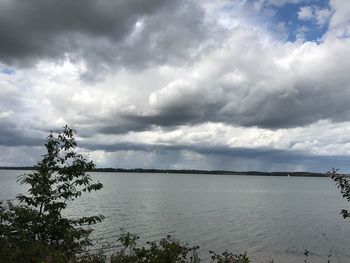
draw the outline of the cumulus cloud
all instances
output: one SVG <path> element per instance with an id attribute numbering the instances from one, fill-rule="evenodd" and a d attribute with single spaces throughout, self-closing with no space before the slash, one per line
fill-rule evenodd
<path id="1" fill-rule="evenodd" d="M 335 27 L 341 25 L 343 25 L 349 23 L 350 19 L 350 4 L 348 1 L 336 0 L 330 0 L 329 4 L 334 11 L 334 13 L 331 19 L 330 24 L 331 27 Z"/>
<path id="2" fill-rule="evenodd" d="M 224 45 L 203 55 L 194 65 L 183 65 L 179 74 L 175 65 L 169 68 L 176 73 L 165 73 L 158 67 L 152 72 L 143 72 L 138 75 L 125 74 L 136 79 L 112 84 L 110 88 L 97 84 L 87 89 L 75 75 L 67 78 L 66 72 L 48 78 L 41 75 L 32 86 L 32 92 L 36 92 L 38 104 L 47 101 L 49 107 L 59 123 L 70 122 L 84 126 L 84 123 L 93 123 L 98 131 L 105 133 L 121 133 L 133 130 L 146 130 L 155 126 L 168 127 L 208 122 L 221 122 L 249 127 L 254 126 L 276 129 L 310 124 L 325 119 L 337 122 L 349 119 L 349 109 L 345 100 L 349 94 L 349 80 L 347 72 L 350 66 L 349 59 L 344 59 L 349 48 L 349 39 L 327 39 L 318 44 L 312 42 L 300 43 L 265 42 L 259 32 L 240 27 L 233 29 L 230 37 L 224 40 Z M 149 81 L 149 83 L 138 84 L 138 78 Z M 152 78 L 164 79 L 156 83 Z M 105 96 L 107 91 L 110 96 Z M 2 111 L 11 110 L 7 108 Z"/>
<path id="3" fill-rule="evenodd" d="M 307 20 L 315 18 L 314 17 L 314 11 L 311 6 L 304 6 L 300 8 L 298 14 L 298 18 L 303 20 Z"/>
<path id="4" fill-rule="evenodd" d="M 148 113 L 126 116 L 130 120 L 151 125 L 168 126 L 192 123 L 215 122 L 223 122 L 236 125 L 248 126 L 255 126 L 273 129 L 306 125 L 322 120 L 330 120 L 335 122 L 349 120 L 350 109 L 346 102 L 350 92 L 349 79 L 347 72 L 350 68 L 349 59 L 344 59 L 350 46 L 349 39 L 329 39 L 320 44 L 309 42 L 301 44 L 282 43 L 266 44 L 259 42 L 259 38 L 256 33 L 243 29 L 238 29 L 234 34 L 219 51 L 215 51 L 204 57 L 198 65 L 192 68 L 186 79 L 172 81 L 164 87 L 151 93 L 149 97 L 150 109 Z"/>
<path id="5" fill-rule="evenodd" d="M 348 1 L 330 0 L 329 4 L 333 11 L 333 13 L 329 23 L 329 27 L 330 29 L 327 33 L 327 35 L 334 37 L 341 38 L 346 38 L 350 36 L 350 4 Z"/>
<path id="6" fill-rule="evenodd" d="M 314 22 L 319 26 L 321 27 L 327 24 L 331 16 L 332 12 L 329 8 L 319 8 L 316 6 L 301 6 L 298 12 L 298 18 L 301 20 L 309 20 Z"/>

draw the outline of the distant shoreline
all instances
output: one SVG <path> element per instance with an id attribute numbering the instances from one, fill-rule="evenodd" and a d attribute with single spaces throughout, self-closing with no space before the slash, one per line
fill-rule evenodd
<path id="1" fill-rule="evenodd" d="M 282 176 L 287 177 L 288 175 L 291 177 L 326 177 L 330 176 L 326 173 L 301 172 L 272 172 L 250 171 L 236 171 L 214 170 L 206 170 L 184 169 L 150 169 L 136 168 L 132 169 L 114 168 L 97 168 L 89 172 L 109 172 L 132 173 L 153 173 L 186 174 L 202 174 L 235 175 L 248 175 L 253 176 L 251 175 L 260 176 Z M 0 167 L 0 170 L 35 170 L 35 167 Z"/>

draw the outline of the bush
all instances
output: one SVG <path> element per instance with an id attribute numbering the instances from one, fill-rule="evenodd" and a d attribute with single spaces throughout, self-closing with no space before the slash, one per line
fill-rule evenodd
<path id="1" fill-rule="evenodd" d="M 208 252 L 212 255 L 211 257 L 213 261 L 213 262 L 222 263 L 250 263 L 250 261 L 248 257 L 247 258 L 247 253 L 239 254 L 234 254 L 230 252 L 226 251 L 221 254 L 218 254 L 212 251 L 210 251 Z"/>
<path id="2" fill-rule="evenodd" d="M 123 248 L 115 254 L 111 256 L 111 263 L 180 263 L 184 263 L 189 262 L 193 263 L 200 262 L 200 260 L 196 251 L 199 247 L 197 246 L 189 247 L 188 244 L 182 244 L 178 241 L 170 236 L 162 239 L 158 242 L 147 242 L 147 246 L 138 247 L 137 244 L 138 236 L 132 234 L 127 232 L 121 235 L 122 236 L 118 239 L 122 244 Z"/>

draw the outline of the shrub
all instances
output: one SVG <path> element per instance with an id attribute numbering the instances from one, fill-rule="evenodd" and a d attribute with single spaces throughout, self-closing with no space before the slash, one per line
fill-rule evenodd
<path id="1" fill-rule="evenodd" d="M 218 254 L 212 251 L 210 251 L 208 252 L 212 255 L 211 258 L 214 261 L 212 262 L 223 263 L 250 263 L 250 261 L 248 257 L 247 258 L 247 253 L 239 254 L 234 254 L 230 252 L 226 251 L 221 254 Z"/>
<path id="2" fill-rule="evenodd" d="M 196 246 L 191 247 L 186 244 L 182 244 L 177 240 L 171 237 L 170 235 L 162 239 L 158 242 L 147 242 L 147 246 L 138 247 L 137 244 L 138 236 L 128 232 L 122 234 L 118 241 L 120 241 L 123 247 L 121 250 L 114 254 L 111 258 L 111 263 L 171 263 L 184 263 L 189 262 L 193 263 L 200 262 L 199 258 L 196 251 L 200 247 Z"/>

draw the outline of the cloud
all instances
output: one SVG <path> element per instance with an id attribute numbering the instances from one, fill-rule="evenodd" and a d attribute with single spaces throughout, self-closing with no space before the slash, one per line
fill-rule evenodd
<path id="1" fill-rule="evenodd" d="M 298 14 L 298 18 L 301 20 L 307 20 L 312 21 L 318 25 L 320 27 L 325 26 L 328 22 L 332 14 L 332 11 L 328 8 L 320 8 L 316 6 L 303 6 L 299 8 Z"/>
<path id="2" fill-rule="evenodd" d="M 331 123 L 328 121 L 323 121 L 304 127 L 273 130 L 253 127 L 238 127 L 220 123 L 208 123 L 189 126 L 182 126 L 171 129 L 156 129 L 144 131 L 131 132 L 123 134 L 95 134 L 89 137 L 82 138 L 80 142 L 84 147 L 95 150 L 102 149 L 109 151 L 126 150 L 128 149 L 150 151 L 161 148 L 172 149 L 192 149 L 192 150 L 205 148 L 222 149 L 234 149 L 238 148 L 267 150 L 268 149 L 302 152 L 305 154 L 320 155 L 346 155 L 350 154 L 350 149 L 349 122 L 341 123 Z"/>
<path id="3" fill-rule="evenodd" d="M 106 134 L 117 134 L 132 131 L 145 131 L 159 127 L 170 128 L 180 125 L 192 125 L 210 122 L 249 127 L 257 127 L 276 129 L 303 126 L 325 120 L 340 122 L 349 120 L 350 112 L 347 101 L 350 92 L 348 72 L 350 65 L 346 56 L 350 43 L 348 39 L 327 38 L 321 43 L 317 44 L 312 42 L 298 43 L 287 43 L 276 41 L 265 42 L 259 31 L 254 31 L 241 27 L 231 30 L 231 37 L 224 39 L 221 47 L 210 51 L 198 58 L 196 63 L 179 66 L 156 66 L 151 70 L 138 72 L 118 71 L 113 78 L 87 86 L 79 78 L 79 65 L 64 64 L 60 67 L 50 67 L 50 64 L 44 64 L 35 71 L 22 71 L 24 75 L 32 74 L 32 81 L 23 89 L 22 79 L 16 75 L 7 77 L 13 87 L 8 86 L 3 90 L 10 89 L 13 94 L 8 93 L 4 99 L 2 112 L 12 111 L 16 114 L 30 118 L 29 114 L 42 114 L 39 118 L 44 123 L 53 123 L 59 127 L 67 123 L 73 123 L 84 130 L 88 134 L 99 132 Z M 44 113 L 40 108 L 47 109 Z"/>
<path id="4" fill-rule="evenodd" d="M 211 124 L 189 127 L 180 127 L 172 131 L 159 130 L 122 134 L 118 138 L 113 135 L 93 135 L 86 138 L 79 138 L 80 151 L 96 162 L 99 167 L 119 167 L 130 168 L 139 167 L 150 168 L 199 169 L 246 170 L 263 170 L 267 171 L 290 170 L 302 170 L 326 172 L 334 166 L 348 171 L 347 166 L 349 159 L 348 155 L 350 151 L 348 132 L 349 124 L 335 125 L 325 122 L 306 128 L 299 128 L 274 131 L 255 128 L 232 127 L 221 124 Z M 39 158 L 44 146 L 37 147 L 19 146 L 1 146 L 1 151 L 7 154 L 0 157 L 0 162 L 7 165 L 14 163 L 21 165 L 30 165 L 35 163 L 34 159 Z M 32 150 L 31 158 L 24 158 Z M 320 132 L 328 129 L 333 132 L 324 133 Z"/>
<path id="5" fill-rule="evenodd" d="M 197 56 L 199 51 L 198 46 L 205 46 L 209 26 L 204 20 L 204 13 L 197 5 L 189 1 L 161 1 L 157 0 L 145 1 L 79 0 L 73 2 L 66 0 L 59 1 L 31 0 L 25 2 L 18 0 L 9 1 L 0 0 L 0 60 L 9 65 L 29 67 L 42 60 L 64 60 L 68 58 L 73 61 L 83 61 L 87 66 L 86 78 L 95 78 L 98 74 L 120 67 L 128 67 L 139 69 L 153 64 L 172 63 L 178 63 L 186 58 L 190 62 L 192 57 Z"/>
<path id="6" fill-rule="evenodd" d="M 6 146 L 0 145 L 0 152 L 2 153 L 0 156 L 0 166 L 6 166 L 10 167 L 19 166 L 30 166 L 34 165 L 44 152 L 42 147 L 19 146 L 14 147 L 12 146 Z"/>
<path id="7" fill-rule="evenodd" d="M 315 27 L 329 25 L 327 33 L 316 41 L 297 40 L 292 42 L 281 36 L 276 37 L 276 30 L 284 34 L 291 30 L 287 22 L 281 22 L 274 27 L 274 32 L 268 31 L 268 26 L 257 23 L 262 18 L 249 18 L 249 14 L 257 14 L 259 8 L 273 10 L 293 1 L 260 1 L 261 6 L 239 1 L 221 2 L 167 1 L 86 1 L 83 11 L 80 2 L 31 0 L 27 2 L 0 0 L 0 96 L 0 143 L 4 153 L 19 158 L 14 152 L 16 148 L 24 147 L 28 149 L 41 145 L 50 128 L 54 130 L 68 124 L 79 131 L 79 145 L 102 165 L 131 167 L 140 166 L 146 167 L 201 168 L 250 169 L 278 170 L 289 166 L 291 170 L 317 169 L 317 160 L 326 160 L 322 169 L 332 160 L 341 164 L 350 153 L 348 130 L 350 115 L 348 100 L 350 93 L 350 55 L 350 39 L 346 35 L 348 24 L 346 3 L 330 1 L 331 12 L 322 6 L 295 6 L 295 11 L 300 7 L 299 17 Z M 2 157 L 2 163 L 15 163 L 11 159 Z M 273 12 L 263 18 L 273 17 Z"/>
<path id="8" fill-rule="evenodd" d="M 38 129 L 39 125 L 34 121 L 24 121 L 23 116 L 19 116 L 18 112 L 16 113 L 12 111 L 1 111 L 0 107 L 0 145 L 13 147 L 14 146 L 35 146 L 42 145 L 46 136 L 48 135 L 48 131 L 46 129 L 45 131 Z M 2 102 L 0 99 L 0 104 Z"/>
<path id="9" fill-rule="evenodd" d="M 270 5 L 278 6 L 279 7 L 284 5 L 288 3 L 297 4 L 306 0 L 266 0 L 266 2 Z"/>
<path id="10" fill-rule="evenodd" d="M 331 37 L 342 38 L 346 38 L 350 36 L 350 5 L 349 1 L 334 0 L 330 0 L 329 4 L 333 12 L 332 16 L 329 23 L 329 31 L 326 33 Z"/>
<path id="11" fill-rule="evenodd" d="M 330 0 L 329 3 L 331 7 L 334 11 L 334 13 L 332 16 L 330 23 L 330 27 L 335 27 L 337 26 L 346 24 L 350 22 L 350 4 L 348 1 L 336 0 Z"/>
<path id="12" fill-rule="evenodd" d="M 140 132 L 135 132 L 116 136 L 112 135 L 101 135 L 80 141 L 80 145 L 88 150 L 86 152 L 95 152 L 96 156 L 92 153 L 93 158 L 98 158 L 100 166 L 112 166 L 113 162 L 122 167 L 135 167 L 132 162 L 133 156 L 142 167 L 175 168 L 185 168 L 192 169 L 200 167 L 204 169 L 250 170 L 264 170 L 268 171 L 287 170 L 302 170 L 326 172 L 333 167 L 338 167 L 348 172 L 348 166 L 350 149 L 349 140 L 349 123 L 337 124 L 326 122 L 320 122 L 307 127 L 301 128 L 271 130 L 267 129 L 236 127 L 212 123 L 190 126 L 183 126 L 169 130 L 159 129 Z M 143 154 L 146 159 L 139 158 Z"/>
<path id="13" fill-rule="evenodd" d="M 181 79 L 170 82 L 164 87 L 153 92 L 149 96 L 149 110 L 138 114 L 133 113 L 123 116 L 133 122 L 168 127 L 176 125 L 192 124 L 208 122 L 221 122 L 249 127 L 254 126 L 274 129 L 307 125 L 314 123 L 320 120 L 330 120 L 336 122 L 347 121 L 350 117 L 350 109 L 347 102 L 350 90 L 348 71 L 350 67 L 349 60 L 344 57 L 350 47 L 350 41 L 346 39 L 327 39 L 319 44 L 311 42 L 301 43 L 271 43 L 267 45 L 260 41 L 258 34 L 244 29 L 237 29 L 231 38 L 226 41 L 224 47 L 207 55 Z"/>
<path id="14" fill-rule="evenodd" d="M 310 6 L 304 6 L 300 8 L 298 12 L 298 18 L 302 20 L 310 20 L 314 18 L 314 11 L 312 7 Z"/>

